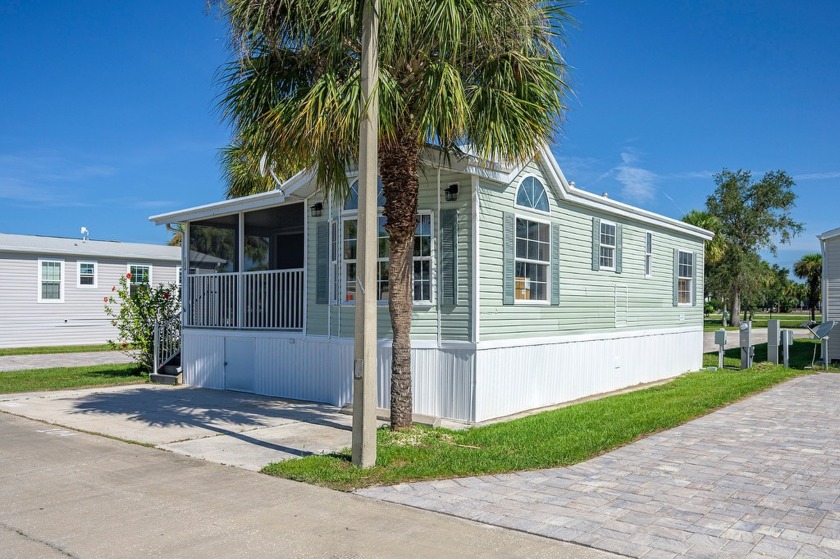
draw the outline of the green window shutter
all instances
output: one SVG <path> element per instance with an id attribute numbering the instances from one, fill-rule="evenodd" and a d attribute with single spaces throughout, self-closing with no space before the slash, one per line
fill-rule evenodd
<path id="1" fill-rule="evenodd" d="M 560 267 L 560 225 L 554 222 L 551 226 L 551 305 L 560 305 L 560 275 L 559 271 Z"/>
<path id="2" fill-rule="evenodd" d="M 328 304 L 329 280 L 329 222 L 318 222 L 316 232 L 316 304 Z"/>
<path id="3" fill-rule="evenodd" d="M 693 255 L 693 272 L 692 295 L 692 305 L 695 306 L 697 305 L 697 301 L 698 279 L 699 275 L 698 272 L 699 264 L 698 266 L 699 259 L 699 255 L 696 251 Z"/>
<path id="4" fill-rule="evenodd" d="M 618 275 L 622 273 L 623 239 L 623 228 L 622 224 L 616 224 L 616 234 L 615 267 L 615 271 Z"/>
<path id="5" fill-rule="evenodd" d="M 592 222 L 593 226 L 592 233 L 592 271 L 600 271 L 600 235 L 601 219 L 594 217 Z"/>
<path id="6" fill-rule="evenodd" d="M 457 209 L 447 209 L 440 212 L 440 291 L 441 303 L 445 305 L 457 305 L 457 240 L 458 234 Z"/>
<path id="7" fill-rule="evenodd" d="M 674 248 L 673 253 L 674 262 L 673 265 L 673 305 L 674 307 L 678 306 L 679 299 L 678 298 L 678 286 L 679 264 L 679 250 Z"/>
<path id="8" fill-rule="evenodd" d="M 508 305 L 514 304 L 515 274 L 515 218 L 514 214 L 504 211 L 503 225 L 503 304 Z"/>

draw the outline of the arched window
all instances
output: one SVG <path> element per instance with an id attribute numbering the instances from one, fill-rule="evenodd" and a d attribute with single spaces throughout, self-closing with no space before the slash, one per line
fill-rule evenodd
<path id="1" fill-rule="evenodd" d="M 353 211 L 358 210 L 358 179 L 351 184 L 349 192 L 344 203 L 344 211 Z M 383 184 L 381 178 L 378 178 L 378 194 L 377 207 L 384 207 L 385 200 Z"/>
<path id="2" fill-rule="evenodd" d="M 516 206 L 524 208 L 528 208 L 547 213 L 549 212 L 549 203 L 546 191 L 542 183 L 534 177 L 527 177 L 521 183 L 516 195 Z"/>

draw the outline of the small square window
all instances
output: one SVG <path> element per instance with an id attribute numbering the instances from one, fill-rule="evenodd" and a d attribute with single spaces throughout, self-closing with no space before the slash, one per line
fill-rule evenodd
<path id="1" fill-rule="evenodd" d="M 95 262 L 78 262 L 78 287 L 97 287 L 97 281 L 96 270 L 97 266 Z"/>

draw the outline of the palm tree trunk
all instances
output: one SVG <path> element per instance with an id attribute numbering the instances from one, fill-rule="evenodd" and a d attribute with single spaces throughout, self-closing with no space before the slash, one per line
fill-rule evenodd
<path id="1" fill-rule="evenodd" d="M 731 325 L 736 327 L 739 326 L 741 321 L 740 316 L 740 292 L 737 288 L 733 294 L 732 310 L 731 317 Z"/>
<path id="2" fill-rule="evenodd" d="M 386 230 L 389 234 L 389 308 L 393 333 L 391 381 L 391 428 L 396 430 L 411 427 L 413 412 L 410 344 L 410 335 L 413 305 L 413 254 L 419 184 L 418 175 L 419 149 L 413 135 L 400 130 L 395 141 L 380 146 L 379 162 L 385 197 L 384 213 L 387 220 Z"/>

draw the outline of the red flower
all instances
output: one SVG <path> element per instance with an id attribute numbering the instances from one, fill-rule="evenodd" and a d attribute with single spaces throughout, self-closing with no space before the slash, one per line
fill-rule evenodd
<path id="1" fill-rule="evenodd" d="M 126 278 L 129 279 L 131 279 L 132 276 L 130 272 L 126 274 Z"/>
<path id="2" fill-rule="evenodd" d="M 122 343 L 121 346 L 122 348 L 126 348 L 127 346 L 127 344 L 126 343 Z"/>
<path id="3" fill-rule="evenodd" d="M 104 302 L 108 302 L 108 297 L 106 297 L 108 296 L 104 297 Z"/>
<path id="4" fill-rule="evenodd" d="M 116 288 L 114 287 L 116 286 L 112 286 L 112 292 L 114 292 Z"/>
<path id="5" fill-rule="evenodd" d="M 170 292 L 166 291 L 165 291 L 163 295 L 163 296 L 165 299 L 169 299 L 170 295 Z"/>

